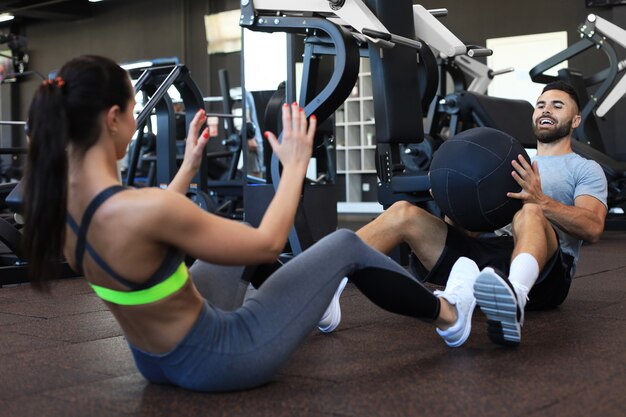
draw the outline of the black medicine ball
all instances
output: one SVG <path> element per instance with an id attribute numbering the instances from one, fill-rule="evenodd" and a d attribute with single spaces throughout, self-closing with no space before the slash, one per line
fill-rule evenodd
<path id="1" fill-rule="evenodd" d="M 468 230 L 477 232 L 492 231 L 510 223 L 514 215 L 522 206 L 522 201 L 507 197 L 507 192 L 521 192 L 521 187 L 513 178 L 511 174 L 513 170 L 511 163 L 521 153 L 530 163 L 530 159 L 522 145 L 514 137 L 493 128 L 479 127 L 462 132 L 442 144 L 434 155 L 429 174 L 432 193 L 435 200 L 443 212 L 456 224 Z"/>

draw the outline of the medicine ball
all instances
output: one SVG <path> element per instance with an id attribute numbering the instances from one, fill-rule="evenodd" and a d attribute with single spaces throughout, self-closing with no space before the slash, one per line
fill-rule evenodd
<path id="1" fill-rule="evenodd" d="M 513 170 L 511 163 L 520 154 L 530 161 L 525 149 L 516 139 L 505 133 L 492 128 L 480 127 L 467 130 L 444 142 L 434 155 L 429 174 L 432 194 L 436 202 L 444 213 L 456 224 L 468 230 L 477 232 L 492 231 L 510 223 L 514 215 L 522 206 L 522 201 L 507 197 L 507 192 L 521 192 L 521 187 L 513 178 L 511 174 Z"/>

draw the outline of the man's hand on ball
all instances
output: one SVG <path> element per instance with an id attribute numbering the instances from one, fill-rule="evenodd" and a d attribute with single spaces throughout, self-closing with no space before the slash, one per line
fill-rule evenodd
<path id="1" fill-rule="evenodd" d="M 542 190 L 541 184 L 541 180 L 537 162 L 533 162 L 531 166 L 526 159 L 522 155 L 518 155 L 518 161 L 514 160 L 511 162 L 514 169 L 511 174 L 514 179 L 522 188 L 521 192 L 515 193 L 511 192 L 507 193 L 507 197 L 518 199 L 523 201 L 523 203 L 533 203 L 540 204 L 546 197 Z"/>

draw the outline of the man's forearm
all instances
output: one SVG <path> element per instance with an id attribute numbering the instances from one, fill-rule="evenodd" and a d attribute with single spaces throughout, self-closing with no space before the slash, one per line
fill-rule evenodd
<path id="1" fill-rule="evenodd" d="M 600 213 L 585 207 L 571 206 L 563 204 L 547 197 L 545 202 L 540 204 L 547 219 L 556 225 L 565 232 L 577 238 L 590 242 L 596 242 L 599 238 L 604 228 L 604 216 Z"/>

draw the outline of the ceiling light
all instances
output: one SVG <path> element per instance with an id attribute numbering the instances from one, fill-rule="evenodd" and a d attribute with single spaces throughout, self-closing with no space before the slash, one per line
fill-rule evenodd
<path id="1" fill-rule="evenodd" d="M 3 13 L 1 14 L 0 15 L 0 22 L 5 22 L 13 20 L 15 16 L 9 13 Z"/>
<path id="2" fill-rule="evenodd" d="M 120 65 L 122 68 L 128 71 L 135 69 L 137 69 L 150 67 L 154 64 L 150 61 L 142 61 L 140 62 L 136 62 L 128 63 Z"/>

